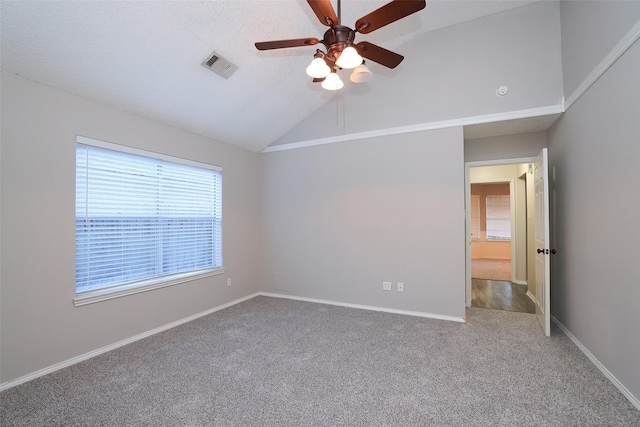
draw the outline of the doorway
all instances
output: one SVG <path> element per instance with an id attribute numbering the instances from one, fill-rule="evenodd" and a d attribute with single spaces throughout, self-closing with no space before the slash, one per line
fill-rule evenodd
<path id="1" fill-rule="evenodd" d="M 534 293 L 535 285 L 535 269 L 531 267 L 535 258 L 529 255 L 535 253 L 533 233 L 535 221 L 532 159 L 525 158 L 505 161 L 485 162 L 471 162 L 466 164 L 465 173 L 467 217 L 467 306 L 530 313 L 535 313 Z"/>

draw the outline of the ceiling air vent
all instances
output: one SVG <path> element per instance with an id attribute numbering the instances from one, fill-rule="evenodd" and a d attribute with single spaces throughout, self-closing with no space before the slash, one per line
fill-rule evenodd
<path id="1" fill-rule="evenodd" d="M 203 66 L 213 71 L 226 79 L 227 79 L 239 68 L 227 60 L 214 51 L 212 54 L 208 56 L 206 60 L 202 62 Z"/>

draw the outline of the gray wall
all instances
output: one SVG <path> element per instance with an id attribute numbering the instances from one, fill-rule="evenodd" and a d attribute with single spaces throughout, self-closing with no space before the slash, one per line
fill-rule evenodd
<path id="1" fill-rule="evenodd" d="M 543 148 L 547 147 L 547 137 L 546 132 L 537 132 L 532 133 L 464 140 L 464 161 L 468 162 L 524 158 L 537 156 Z"/>
<path id="2" fill-rule="evenodd" d="M 640 73 L 640 43 L 636 43 L 579 99 L 549 131 L 549 153 L 552 179 L 552 218 L 555 226 L 552 230 L 552 243 L 559 252 L 552 259 L 552 313 L 636 398 L 640 398 L 640 335 L 637 330 L 640 323 L 640 271 L 637 266 L 640 259 L 640 181 L 638 170 L 640 155 L 640 89 L 638 85 Z M 569 58 L 573 52 L 563 52 Z"/>
<path id="3" fill-rule="evenodd" d="M 465 317 L 465 275 L 463 135 L 461 127 L 436 131 L 421 132 L 269 153 L 263 156 L 262 192 L 263 222 L 263 262 L 261 272 L 261 289 L 306 297 L 460 317 Z M 382 291 L 382 281 L 393 281 L 394 291 Z M 400 293 L 394 289 L 398 280 L 405 283 L 405 293 Z"/>
<path id="4" fill-rule="evenodd" d="M 375 76 L 369 84 L 357 85 L 347 81 L 341 95 L 321 107 L 274 143 L 282 144 L 338 135 L 519 110 L 560 104 L 562 99 L 562 75 L 560 43 L 559 7 L 557 2 L 540 2 L 428 33 L 406 43 L 396 50 L 405 56 L 405 62 L 392 71 L 376 64 L 370 64 Z M 510 92 L 506 98 L 496 97 L 495 90 L 502 85 L 509 86 Z M 344 79 L 349 80 L 346 72 Z"/>
<path id="5" fill-rule="evenodd" d="M 562 60 L 562 64 L 564 91 L 564 95 L 567 99 L 594 69 L 640 19 L 640 1 L 560 1 Z"/>
<path id="6" fill-rule="evenodd" d="M 258 209 L 259 197 L 258 193 L 259 155 L 198 136 L 4 73 L 1 77 L 1 151 L 1 228 L 1 382 L 6 382 L 71 358 L 206 310 L 257 291 L 258 277 L 258 248 L 254 241 L 259 234 Z M 223 166 L 224 263 L 227 269 L 226 274 L 76 308 L 72 302 L 75 295 L 75 134 Z M 228 288 L 225 283 L 227 277 L 233 277 L 233 286 Z"/>

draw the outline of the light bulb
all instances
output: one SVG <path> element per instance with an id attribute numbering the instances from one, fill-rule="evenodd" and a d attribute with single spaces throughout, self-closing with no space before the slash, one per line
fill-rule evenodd
<path id="1" fill-rule="evenodd" d="M 369 81 L 373 78 L 373 74 L 364 63 L 363 63 L 356 67 L 350 77 L 350 80 L 355 83 L 361 83 Z"/>
<path id="2" fill-rule="evenodd" d="M 330 74 L 331 70 L 330 68 L 322 58 L 314 58 L 311 63 L 306 69 L 306 73 L 310 76 L 314 78 L 325 78 Z"/>
<path id="3" fill-rule="evenodd" d="M 362 63 L 363 59 L 362 58 L 354 47 L 348 45 L 342 52 L 336 62 L 339 67 L 346 69 L 350 69 L 355 68 Z"/>
<path id="4" fill-rule="evenodd" d="M 344 84 L 339 77 L 335 72 L 331 72 L 325 79 L 322 83 L 321 85 L 324 89 L 329 90 L 337 90 L 341 89 L 344 85 Z"/>

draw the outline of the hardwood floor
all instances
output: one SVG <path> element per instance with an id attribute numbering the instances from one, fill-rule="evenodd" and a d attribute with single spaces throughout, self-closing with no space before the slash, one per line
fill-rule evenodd
<path id="1" fill-rule="evenodd" d="M 528 286 L 515 284 L 508 281 L 503 281 L 480 279 L 472 278 L 472 307 L 486 308 L 535 314 L 535 307 L 533 302 L 526 294 Z"/>

